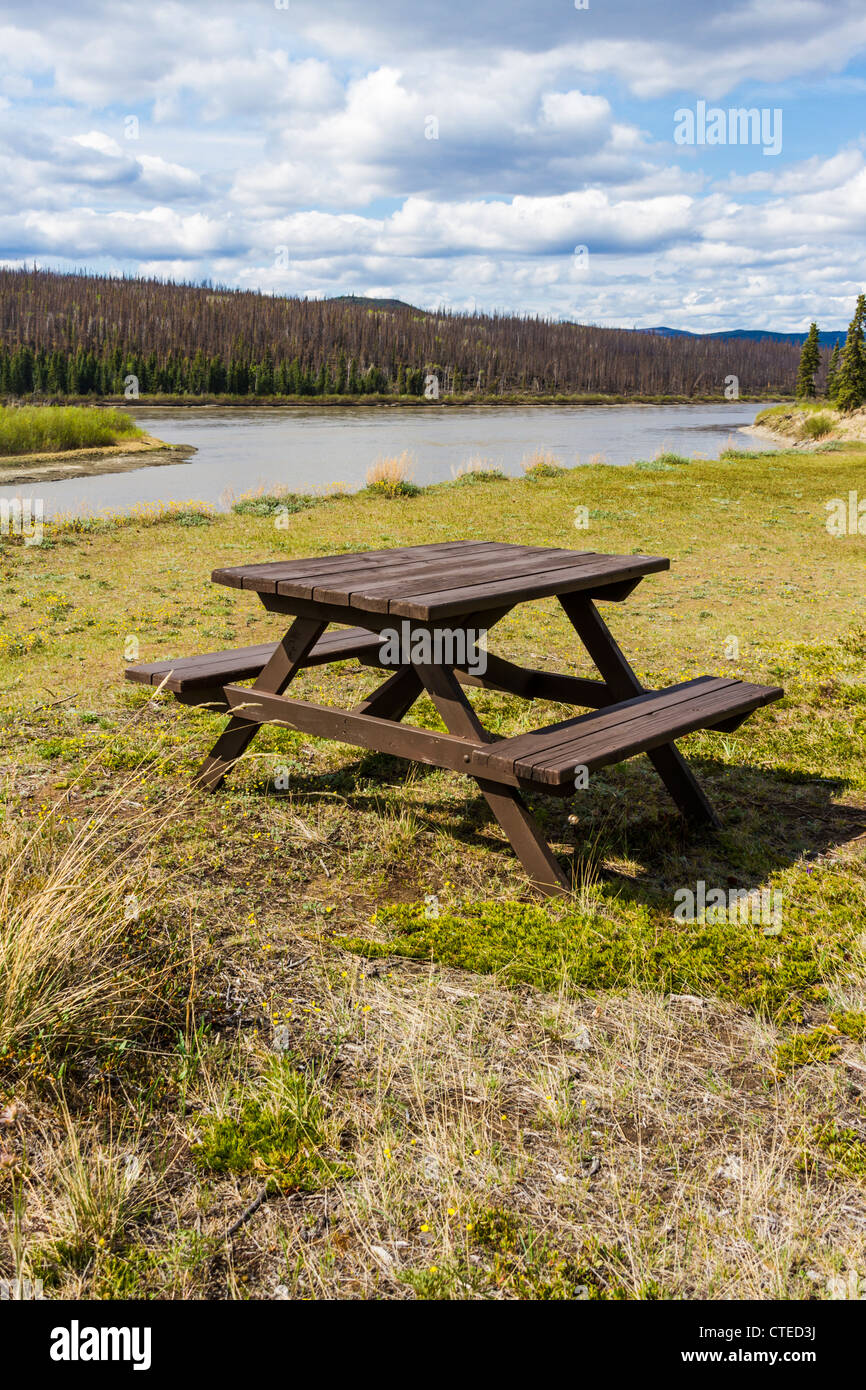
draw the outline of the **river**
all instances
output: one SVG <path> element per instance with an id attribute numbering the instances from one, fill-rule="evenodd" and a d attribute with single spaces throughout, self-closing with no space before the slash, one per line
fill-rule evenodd
<path id="1" fill-rule="evenodd" d="M 449 479 L 471 458 L 481 459 L 509 474 L 520 475 L 522 458 L 538 449 L 550 452 L 568 467 L 601 460 L 620 466 L 665 450 L 714 459 L 729 443 L 756 451 L 774 447 L 772 443 L 745 433 L 764 404 L 732 404 L 505 407 L 330 407 L 286 408 L 136 407 L 132 412 L 139 426 L 166 442 L 196 447 L 188 462 L 36 485 L 31 490 L 42 498 L 45 514 L 122 509 L 146 502 L 195 499 L 223 507 L 244 491 L 281 485 L 297 492 L 315 492 L 340 484 L 350 491 L 363 486 L 366 471 L 378 456 L 409 452 L 414 458 L 413 478 L 419 485 Z M 20 485 L 0 490 L 0 496 L 20 496 L 29 490 Z"/>

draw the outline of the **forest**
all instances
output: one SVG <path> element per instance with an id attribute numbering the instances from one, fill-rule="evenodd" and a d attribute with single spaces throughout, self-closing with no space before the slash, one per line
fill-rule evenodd
<path id="1" fill-rule="evenodd" d="M 212 396 L 423 396 L 431 374 L 441 397 L 571 396 L 575 395 L 723 397 L 732 377 L 741 396 L 791 395 L 801 352 L 798 344 L 767 340 L 664 336 L 657 333 L 495 313 L 430 312 L 397 303 L 386 308 L 358 297 L 314 300 L 202 285 L 78 273 L 64 274 L 36 269 L 0 269 L 0 394 L 9 397 L 123 396 L 133 394 Z M 818 376 L 825 378 L 830 351 L 820 349 Z"/>

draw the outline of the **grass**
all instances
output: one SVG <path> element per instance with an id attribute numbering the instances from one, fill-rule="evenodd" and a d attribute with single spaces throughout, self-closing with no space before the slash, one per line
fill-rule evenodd
<path id="1" fill-rule="evenodd" d="M 110 446 L 142 437 L 144 432 L 136 426 L 132 418 L 120 410 L 80 406 L 0 406 L 0 456 L 8 456 Z"/>
<path id="2" fill-rule="evenodd" d="M 221 514 L 191 504 L 50 527 L 43 547 L 0 540 L 0 848 L 1 919 L 0 1198 L 11 1216 L 0 1238 L 0 1277 L 43 1278 L 56 1298 L 824 1299 L 866 1277 L 866 1235 L 862 1226 L 866 972 L 862 906 L 866 885 L 866 622 L 862 577 L 865 537 L 828 535 L 825 501 L 866 491 L 865 451 L 851 446 L 640 469 L 588 466 L 543 476 L 442 483 L 399 502 L 374 490 L 290 509 L 286 528 L 270 496 Z M 461 538 L 670 555 L 673 566 L 603 612 L 645 684 L 659 685 L 705 673 L 783 684 L 787 695 L 732 734 L 695 734 L 681 744 L 723 819 L 718 834 L 686 833 L 645 758 L 599 773 L 567 803 L 535 797 L 532 805 L 576 887 L 572 901 L 541 903 L 467 780 L 275 728 L 264 730 L 217 795 L 188 794 L 189 779 L 223 721 L 120 679 L 130 648 L 141 661 L 272 640 L 280 626 L 252 598 L 210 584 L 213 566 Z M 516 610 L 491 633 L 491 648 L 523 664 L 591 675 L 557 604 L 548 600 Z M 678 921 L 674 894 L 700 880 L 723 888 L 779 890 L 783 906 L 779 925 Z M 473 707 L 493 734 L 511 734 L 569 714 L 565 706 L 473 690 Z M 341 662 L 300 676 L 298 697 L 352 707 L 377 683 L 370 671 Z M 409 717 L 428 728 L 442 727 L 425 699 Z M 575 506 L 586 507 L 590 526 L 575 541 Z"/>
<path id="3" fill-rule="evenodd" d="M 14 819 L 6 825 L 0 848 L 0 1055 L 7 1069 L 22 1064 L 29 1073 L 43 1074 L 83 1053 L 100 1056 L 102 1066 L 111 1066 L 116 1054 L 158 1027 L 170 1014 L 177 981 L 170 978 L 174 950 L 167 941 L 155 944 L 151 889 L 146 879 L 155 828 L 122 811 L 127 798 L 118 792 L 88 818 L 71 815 L 63 800 L 39 818 L 37 826 L 24 833 Z"/>
<path id="4" fill-rule="evenodd" d="M 275 518 L 283 516 L 288 517 L 315 505 L 319 499 L 278 489 L 273 492 L 268 492 L 262 488 L 242 495 L 231 503 L 231 510 L 238 515 Z"/>

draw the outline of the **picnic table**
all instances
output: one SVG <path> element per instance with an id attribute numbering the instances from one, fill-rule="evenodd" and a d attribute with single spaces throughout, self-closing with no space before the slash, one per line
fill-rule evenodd
<path id="1" fill-rule="evenodd" d="M 645 752 L 688 823 L 718 825 L 716 814 L 674 741 L 698 729 L 733 731 L 753 710 L 783 696 L 782 689 L 704 675 L 660 690 L 645 690 L 599 613 L 596 602 L 623 602 L 646 575 L 670 569 L 667 557 L 603 554 L 545 547 L 467 540 L 220 568 L 212 573 L 213 582 L 256 593 L 267 611 L 293 619 L 279 642 L 128 667 L 127 679 L 171 690 L 180 701 L 230 713 L 230 720 L 197 774 L 197 785 L 214 791 L 265 723 L 466 774 L 475 781 L 535 886 L 552 895 L 572 888 L 520 793 L 574 795 L 576 771 L 583 776 Z M 519 666 L 487 649 L 485 635 L 519 603 L 556 596 L 602 679 L 591 679 Z M 509 738 L 495 738 L 483 727 L 465 692 L 470 686 L 569 704 L 590 712 Z M 392 673 L 350 711 L 289 698 L 285 692 L 300 669 L 351 659 Z M 426 690 L 448 730 L 447 734 L 400 723 L 416 700 Z M 393 659 L 395 630 L 401 639 L 398 662 Z"/>

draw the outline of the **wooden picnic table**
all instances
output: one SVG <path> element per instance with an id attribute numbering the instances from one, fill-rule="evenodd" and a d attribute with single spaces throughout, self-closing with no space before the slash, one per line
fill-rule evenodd
<path id="1" fill-rule="evenodd" d="M 482 541 L 458 541 L 216 569 L 212 581 L 256 593 L 267 611 L 293 618 L 282 639 L 275 643 L 129 667 L 127 679 L 171 690 L 180 701 L 231 713 L 230 720 L 196 776 L 200 787 L 216 790 L 263 723 L 272 724 L 465 774 L 474 779 L 534 884 L 550 895 L 572 888 L 524 801 L 521 791 L 573 795 L 577 769 L 582 775 L 646 752 L 687 822 L 719 824 L 710 803 L 676 747 L 674 740 L 697 729 L 734 730 L 755 709 L 781 697 L 784 691 L 727 678 L 700 677 L 653 692 L 644 689 L 598 611 L 596 601 L 623 602 L 645 575 L 669 569 L 669 559 L 657 556 L 604 554 Z M 487 633 L 519 603 L 556 596 L 602 679 L 596 680 L 522 667 L 479 647 L 478 632 Z M 286 697 L 285 691 L 301 668 L 354 658 L 371 667 L 387 668 L 383 655 L 396 630 L 404 639 L 399 664 L 364 701 L 347 711 Z M 575 705 L 591 712 L 510 738 L 496 739 L 483 727 L 465 692 L 468 685 Z M 449 733 L 440 733 L 400 723 L 423 691 L 429 694 Z M 238 683 L 254 677 L 251 688 Z"/>

